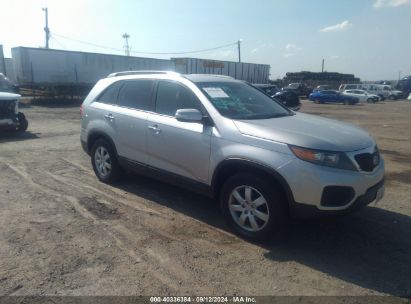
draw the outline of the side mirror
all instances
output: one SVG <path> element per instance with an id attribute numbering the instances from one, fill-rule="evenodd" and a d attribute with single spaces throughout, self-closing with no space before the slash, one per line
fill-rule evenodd
<path id="1" fill-rule="evenodd" d="M 175 116 L 178 121 L 185 122 L 199 122 L 203 121 L 203 116 L 201 112 L 199 110 L 195 109 L 178 109 L 176 112 Z"/>

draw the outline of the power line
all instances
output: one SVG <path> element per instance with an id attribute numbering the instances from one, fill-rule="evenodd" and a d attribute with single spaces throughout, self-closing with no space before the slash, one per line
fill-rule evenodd
<path id="1" fill-rule="evenodd" d="M 230 46 L 238 45 L 238 42 L 235 42 L 215 47 L 206 49 L 192 51 L 178 52 L 152 52 L 134 51 L 130 51 L 130 53 L 141 54 L 162 55 L 176 55 L 187 54 L 205 52 L 223 48 Z M 54 36 L 80 43 L 92 46 L 110 50 L 119 51 L 123 52 L 125 50 L 101 45 L 88 42 L 72 38 L 58 34 L 54 34 Z"/>
<path id="2" fill-rule="evenodd" d="M 51 33 L 50 38 L 58 44 L 62 49 L 67 50 L 67 48 L 58 40 L 56 38 L 53 33 L 52 35 Z"/>
<path id="3" fill-rule="evenodd" d="M 61 35 L 54 33 L 53 34 L 53 35 L 59 37 L 63 39 L 70 40 L 76 42 L 81 43 L 92 46 L 101 48 L 106 49 L 117 51 L 121 51 L 123 52 L 125 50 L 110 47 L 106 46 L 104 46 L 92 43 L 83 41 L 81 40 L 71 38 Z"/>

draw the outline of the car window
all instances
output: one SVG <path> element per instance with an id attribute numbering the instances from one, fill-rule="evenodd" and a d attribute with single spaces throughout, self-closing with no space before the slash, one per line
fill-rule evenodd
<path id="1" fill-rule="evenodd" d="M 288 110 L 259 90 L 243 82 L 225 81 L 219 82 L 204 82 L 196 83 L 202 91 L 208 98 L 220 114 L 231 119 L 265 119 L 290 115 L 293 115 Z"/>
<path id="2" fill-rule="evenodd" d="M 171 116 L 175 116 L 176 111 L 179 109 L 197 109 L 201 111 L 201 106 L 199 101 L 195 95 L 187 88 L 181 85 L 176 82 L 168 81 L 160 81 L 158 85 L 156 100 L 155 110 L 157 113 Z"/>
<path id="3" fill-rule="evenodd" d="M 107 88 L 103 91 L 103 92 L 96 100 L 99 102 L 110 104 L 116 104 L 119 90 L 122 84 L 122 82 L 116 82 L 112 84 Z"/>
<path id="4" fill-rule="evenodd" d="M 153 80 L 142 79 L 144 80 L 139 80 L 125 81 L 124 84 L 121 88 L 118 97 L 118 104 L 121 106 L 142 110 L 150 110 L 151 100 L 151 95 L 154 82 Z"/>

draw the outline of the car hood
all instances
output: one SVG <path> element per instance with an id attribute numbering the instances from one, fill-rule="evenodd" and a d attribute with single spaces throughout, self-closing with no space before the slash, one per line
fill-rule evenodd
<path id="1" fill-rule="evenodd" d="M 242 134 L 278 142 L 314 149 L 333 151 L 353 151 L 363 149 L 371 146 L 375 143 L 372 137 L 369 133 L 362 129 L 350 124 L 337 121 L 312 115 L 300 113 L 296 113 L 295 115 L 269 119 L 251 120 L 235 120 L 234 123 L 238 129 Z"/>
<path id="2" fill-rule="evenodd" d="M 21 98 L 21 95 L 17 94 L 10 93 L 6 92 L 0 92 L 0 102 L 4 100 L 16 100 Z"/>

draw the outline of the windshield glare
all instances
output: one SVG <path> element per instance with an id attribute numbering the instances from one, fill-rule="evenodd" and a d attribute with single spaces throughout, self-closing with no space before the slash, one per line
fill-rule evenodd
<path id="1" fill-rule="evenodd" d="M 265 119 L 278 117 L 292 115 L 292 112 L 286 109 L 278 103 L 257 89 L 245 83 L 239 82 L 204 82 L 196 84 L 209 99 L 221 115 L 231 119 Z"/>

